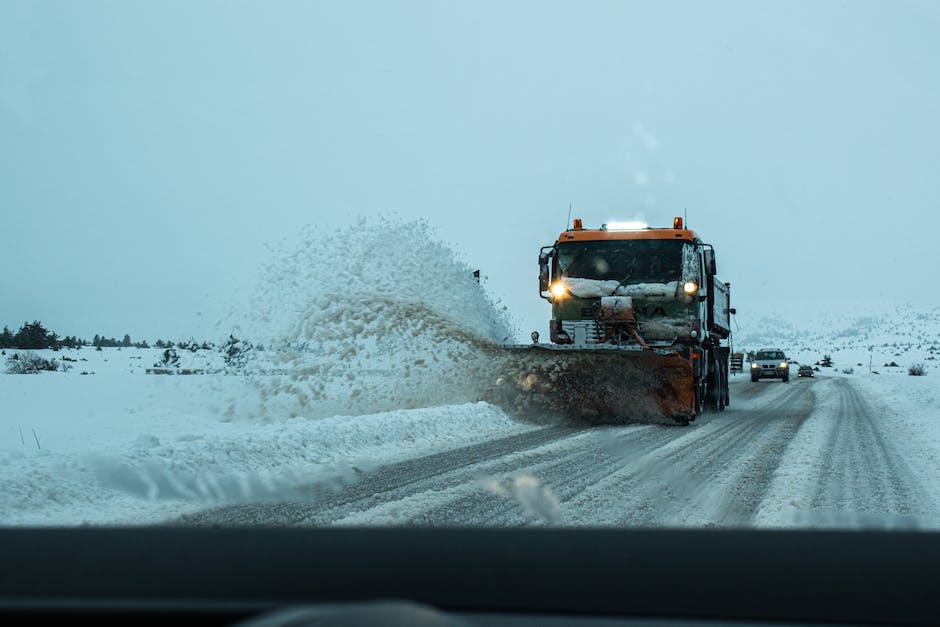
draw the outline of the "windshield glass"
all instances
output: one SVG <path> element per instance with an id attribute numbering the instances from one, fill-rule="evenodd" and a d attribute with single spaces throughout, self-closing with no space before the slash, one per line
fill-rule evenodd
<path id="1" fill-rule="evenodd" d="M 664 283 L 681 279 L 683 242 L 672 240 L 643 239 L 639 240 L 618 240 L 587 242 L 571 242 L 559 244 L 557 255 L 559 269 L 564 277 L 603 280 L 614 280 L 625 284 L 653 282 Z"/>
<path id="2" fill-rule="evenodd" d="M 702 527 L 940 529 L 940 295 L 928 278 L 940 264 L 940 184 L 940 2 L 794 0 L 539 1 L 0 0 L 0 527 L 134 525 L 321 527 L 390 526 Z M 814 366 L 811 378 L 788 366 L 787 359 Z"/>

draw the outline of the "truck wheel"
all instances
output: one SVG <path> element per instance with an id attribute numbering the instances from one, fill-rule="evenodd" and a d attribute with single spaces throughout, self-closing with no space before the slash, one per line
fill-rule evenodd
<path id="1" fill-rule="evenodd" d="M 730 405 L 730 386 L 727 369 L 722 371 L 725 373 L 724 381 L 723 390 L 723 398 L 724 406 L 726 407 Z"/>
<path id="2" fill-rule="evenodd" d="M 716 356 L 711 356 L 708 362 L 708 367 L 709 371 L 706 378 L 707 385 L 706 396 L 706 405 L 708 409 L 715 412 L 719 412 L 723 410 L 723 392 L 722 394 L 723 379 L 720 366 L 721 362 Z"/>
<path id="3" fill-rule="evenodd" d="M 696 417 L 704 413 L 706 393 L 704 380 L 695 385 L 694 392 L 695 414 Z"/>

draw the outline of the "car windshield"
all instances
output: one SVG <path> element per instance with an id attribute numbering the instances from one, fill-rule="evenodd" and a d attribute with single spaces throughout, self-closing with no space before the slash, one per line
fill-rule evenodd
<path id="1" fill-rule="evenodd" d="M 940 195 L 940 3 L 804 1 L 516 2 L 163 0 L 150 2 L 2 0 L 0 18 L 0 527 L 487 527 L 853 529 L 940 530 L 940 293 L 929 288 L 926 269 L 939 267 Z M 812 366 L 815 377 L 799 377 L 789 359 Z"/>

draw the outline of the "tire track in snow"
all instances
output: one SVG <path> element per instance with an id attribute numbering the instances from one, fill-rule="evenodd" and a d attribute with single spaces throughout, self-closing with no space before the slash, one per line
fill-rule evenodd
<path id="1" fill-rule="evenodd" d="M 595 484 L 616 471 L 623 459 L 616 452 L 628 446 L 633 453 L 642 454 L 657 449 L 676 437 L 677 428 L 657 426 L 629 427 L 595 427 L 584 433 L 579 447 L 562 455 L 536 456 L 526 465 L 512 464 L 491 465 L 487 470 L 495 480 L 526 475 L 536 478 L 540 485 L 547 486 L 561 502 L 563 515 L 566 501 L 572 499 L 587 486 Z M 516 502 L 492 490 L 478 489 L 452 503 L 447 503 L 409 519 L 410 524 L 439 526 L 444 525 L 522 525 L 540 521 L 527 512 Z"/>
<path id="2" fill-rule="evenodd" d="M 719 525 L 745 526 L 749 524 L 770 482 L 788 443 L 812 410 L 813 394 L 808 385 L 789 386 L 764 408 L 743 410 L 729 408 L 701 429 L 633 461 L 604 481 L 592 486 L 570 505 L 574 523 L 625 526 Z"/>
<path id="3" fill-rule="evenodd" d="M 743 443 L 759 440 L 760 444 L 747 459 L 752 461 L 778 458 L 798 424 L 784 420 L 786 429 L 770 429 L 777 437 L 758 437 L 761 431 L 768 431 L 768 422 L 780 421 L 781 409 L 790 406 L 789 412 L 804 418 L 812 403 L 812 395 L 801 389 L 782 386 L 773 390 L 766 416 L 753 420 L 755 412 L 733 411 L 702 417 L 700 425 L 690 428 L 638 426 L 594 428 L 581 433 L 561 453 L 532 450 L 527 455 L 488 462 L 472 469 L 466 468 L 447 478 L 448 493 L 430 489 L 423 507 L 409 510 L 418 504 L 414 494 L 401 495 L 403 504 L 393 509 L 386 501 L 376 507 L 374 517 L 367 510 L 357 512 L 350 518 L 358 523 L 428 525 L 519 525 L 540 522 L 513 501 L 479 486 L 480 472 L 497 477 L 529 475 L 550 488 L 561 504 L 560 524 L 597 524 L 599 520 L 608 520 L 613 524 L 623 524 L 621 517 L 625 503 L 638 500 L 636 494 L 644 495 L 634 510 L 652 513 L 657 523 L 678 518 L 675 508 L 665 507 L 660 492 L 649 494 L 648 486 L 674 483 L 677 469 L 688 463 L 682 473 L 692 477 L 707 473 L 717 458 L 726 465 L 734 463 Z M 746 495 L 744 511 L 719 510 L 712 513 L 713 518 L 739 520 L 750 516 L 772 474 L 775 465 L 771 462 L 768 467 L 760 466 L 759 481 L 751 481 L 755 493 Z M 605 496 L 592 507 L 583 507 L 591 498 L 584 495 L 599 491 Z M 689 493 L 703 492 L 701 485 L 686 489 Z M 746 467 L 748 479 L 753 480 L 754 470 Z M 471 489 L 453 489 L 462 482 Z M 635 490 L 637 483 L 648 484 Z M 441 486 L 429 480 L 428 486 Z M 739 486 L 740 494 L 747 491 Z"/>
<path id="4" fill-rule="evenodd" d="M 844 523 L 867 518 L 906 517 L 935 513 L 930 508 L 930 500 L 919 486 L 903 456 L 889 439 L 875 413 L 859 391 L 846 380 L 836 379 L 832 383 L 838 395 L 838 412 L 833 416 L 822 457 L 823 463 L 811 503 L 813 509 L 823 520 L 814 522 Z"/>
<path id="5" fill-rule="evenodd" d="M 391 524 L 430 525 L 520 525 L 544 522 L 504 495 L 485 486 L 526 474 L 548 487 L 561 504 L 557 524 L 636 524 L 736 524 L 748 521 L 789 439 L 813 404 L 809 386 L 751 386 L 756 390 L 721 414 L 706 414 L 690 427 L 639 425 L 581 428 L 555 426 L 389 465 L 364 474 L 342 486 L 335 482 L 309 486 L 304 502 L 226 506 L 184 518 L 182 524 L 269 525 Z"/>
<path id="6" fill-rule="evenodd" d="M 475 466 L 484 461 L 547 445 L 576 435 L 582 430 L 567 426 L 550 426 L 457 449 L 420 457 L 380 467 L 374 471 L 362 473 L 356 480 L 347 481 L 332 476 L 304 489 L 304 499 L 272 504 L 235 504 L 212 509 L 182 517 L 180 522 L 185 525 L 295 525 L 326 524 L 343 516 L 345 511 L 376 504 L 381 497 L 403 491 L 413 493 L 418 492 L 427 480 L 467 466 Z"/>

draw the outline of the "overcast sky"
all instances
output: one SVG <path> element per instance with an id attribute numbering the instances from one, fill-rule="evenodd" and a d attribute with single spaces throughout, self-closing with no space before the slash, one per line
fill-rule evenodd
<path id="1" fill-rule="evenodd" d="M 734 304 L 741 310 L 808 298 L 836 305 L 864 297 L 940 306 L 937 288 L 940 161 L 940 2 L 444 2 L 22 1 L 0 0 L 0 325 L 40 319 L 62 334 L 167 337 L 212 334 L 213 324 L 265 260 L 265 244 L 289 239 L 308 223 L 322 228 L 324 236 L 360 215 L 390 214 L 427 220 L 470 264 L 483 270 L 487 289 L 510 308 L 524 330 L 546 331 L 550 307 L 536 297 L 537 253 L 565 227 L 569 203 L 590 228 L 612 219 L 642 218 L 658 226 L 687 211 L 689 225 L 716 247 L 721 278 L 732 283 Z"/>

